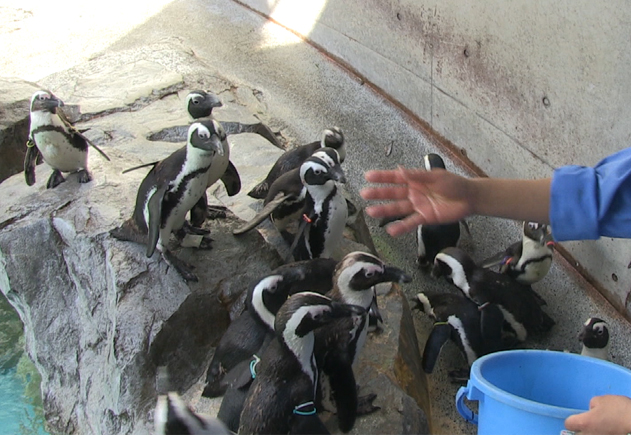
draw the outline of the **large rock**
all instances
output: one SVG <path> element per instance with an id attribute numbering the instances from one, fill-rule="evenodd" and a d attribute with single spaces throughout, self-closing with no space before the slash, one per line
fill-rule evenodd
<path id="1" fill-rule="evenodd" d="M 243 193 L 228 199 L 221 184 L 212 190 L 215 203 L 224 203 L 234 212 L 225 219 L 207 223 L 215 243 L 211 251 L 180 249 L 176 254 L 195 266 L 200 282 L 187 284 L 157 256 L 147 259 L 144 246 L 112 239 L 107 232 L 131 216 L 137 188 L 147 170 L 120 175 L 122 170 L 134 165 L 163 158 L 182 145 L 148 141 L 145 136 L 158 129 L 187 122 L 182 103 L 187 89 L 216 86 L 227 81 L 214 77 L 209 84 L 171 70 L 154 58 L 145 61 L 105 69 L 98 59 L 71 72 L 46 80 L 46 84 L 61 98 L 84 107 L 81 95 L 93 96 L 85 86 L 104 87 L 106 82 L 116 82 L 116 71 L 136 77 L 151 73 L 160 89 L 140 87 L 131 94 L 117 96 L 115 88 L 101 104 L 91 103 L 101 116 L 93 119 L 91 113 L 80 114 L 81 128 L 90 128 L 87 134 L 113 158 L 110 163 L 91 151 L 89 164 L 95 178 L 91 183 L 79 184 L 73 175 L 54 190 L 44 189 L 50 170 L 45 164 L 36 167 L 37 184 L 27 187 L 21 174 L 13 176 L 0 185 L 4 208 L 0 212 L 0 289 L 16 309 L 25 325 L 27 352 L 41 373 L 46 417 L 53 431 L 68 433 L 151 433 L 156 394 L 154 383 L 157 365 L 166 365 L 177 388 L 199 412 L 214 413 L 211 401 L 198 396 L 215 345 L 234 315 L 242 308 L 244 292 L 251 280 L 282 264 L 285 251 L 269 224 L 238 239 L 230 231 L 258 208 L 260 203 L 246 201 L 245 192 L 263 177 L 281 151 L 256 135 L 231 136 L 233 161 L 242 175 Z M 381 411 L 358 420 L 356 433 L 428 433 L 424 410 L 429 411 L 423 397 L 424 377 L 418 367 L 419 350 L 406 301 L 398 288 L 379 296 L 385 322 L 383 333 L 371 337 L 357 369 L 362 391 L 377 392 Z M 225 107 L 217 110 L 217 118 L 230 114 L 242 120 L 252 118 L 251 104 L 257 105 L 257 116 L 261 116 L 261 103 L 250 88 L 233 85 L 221 94 Z M 354 220 L 353 240 L 347 240 L 339 255 L 354 249 L 371 249 L 361 212 Z M 74 98 L 68 99 L 51 84 L 74 91 Z M 101 83 L 96 71 L 108 71 Z"/>

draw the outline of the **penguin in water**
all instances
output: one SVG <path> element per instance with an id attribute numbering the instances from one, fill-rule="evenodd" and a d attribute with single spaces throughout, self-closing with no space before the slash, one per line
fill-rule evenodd
<path id="1" fill-rule="evenodd" d="M 554 243 L 551 238 L 551 234 L 547 225 L 534 222 L 524 222 L 522 240 L 514 243 L 505 250 L 485 260 L 481 263 L 482 267 L 489 268 L 499 265 L 501 273 L 505 273 L 517 281 L 522 284 L 530 285 L 538 282 L 546 276 L 551 266 Z"/>
<path id="2" fill-rule="evenodd" d="M 252 220 L 233 230 L 233 234 L 239 235 L 251 230 L 269 217 L 285 240 L 291 244 L 295 243 L 294 248 L 301 250 L 300 255 L 294 255 L 294 260 L 298 261 L 313 258 L 330 256 L 327 250 L 337 243 L 331 235 L 336 235 L 345 224 L 344 210 L 346 203 L 340 191 L 335 184 L 336 181 L 345 182 L 344 174 L 339 164 L 339 154 L 333 148 L 321 148 L 305 161 L 300 167 L 282 175 L 273 183 L 264 202 L 263 208 Z M 316 224 L 312 239 L 310 234 L 303 236 L 308 231 L 306 220 L 298 220 L 302 215 Z M 286 229 L 293 223 L 300 223 L 299 233 L 296 237 Z M 341 220 L 327 226 L 331 216 Z M 312 249 L 312 241 L 320 245 L 313 245 L 312 256 L 302 251 Z M 304 240 L 300 243 L 301 236 L 307 238 L 308 242 Z"/>
<path id="3" fill-rule="evenodd" d="M 590 317 L 585 323 L 578 337 L 582 345 L 581 355 L 588 356 L 608 361 L 610 361 L 609 353 L 610 341 L 609 329 L 607 324 L 604 320 L 594 317 Z"/>
<path id="4" fill-rule="evenodd" d="M 216 397 L 225 393 L 228 384 L 222 382 L 224 375 L 246 359 L 249 361 L 265 344 L 266 336 L 273 335 L 275 314 L 290 295 L 302 291 L 309 290 L 324 294 L 331 290 L 333 273 L 337 264 L 336 260 L 323 258 L 291 263 L 278 267 L 265 276 L 259 279 L 249 287 L 245 301 L 246 309 L 229 326 L 219 342 L 207 371 L 206 384 L 201 396 L 210 397 Z"/>
<path id="5" fill-rule="evenodd" d="M 293 169 L 297 168 L 318 149 L 327 147 L 335 149 L 338 151 L 340 163 L 344 162 L 346 155 L 344 136 L 342 130 L 338 127 L 333 127 L 323 131 L 321 140 L 297 147 L 287 151 L 279 157 L 270 170 L 264 181 L 256 185 L 247 195 L 256 199 L 265 199 L 273 182 L 283 174 Z"/>
<path id="6" fill-rule="evenodd" d="M 502 313 L 505 320 L 515 333 L 517 340 L 523 341 L 530 335 L 540 335 L 549 331 L 556 322 L 541 308 L 547 303 L 528 285 L 521 284 L 506 275 L 478 266 L 469 255 L 459 248 L 451 247 L 443 250 L 436 256 L 432 273 L 435 277 L 444 276 L 457 287 L 470 299 L 476 303 L 481 311 L 481 319 L 483 326 L 491 322 L 486 318 L 493 313 L 487 310 L 489 306 L 496 305 Z"/>
<path id="7" fill-rule="evenodd" d="M 24 166 L 25 179 L 28 186 L 32 186 L 35 182 L 35 167 L 40 154 L 53 171 L 46 185 L 47 189 L 56 187 L 65 181 L 62 172 L 72 173 L 78 172 L 78 183 L 87 183 L 93 179 L 88 169 L 88 145 L 93 146 L 106 160 L 110 161 L 109 157 L 80 132 L 73 127 L 62 111 L 63 101 L 58 98 L 50 92 L 41 90 L 32 95 L 30 106 L 30 127 Z"/>
<path id="8" fill-rule="evenodd" d="M 193 412 L 183 401 L 177 392 L 171 391 L 168 385 L 168 375 L 165 367 L 158 367 L 157 389 L 159 394 L 154 414 L 154 426 L 156 435 L 181 435 L 185 434 L 194 435 L 231 435 L 233 434 L 220 420 Z"/>
<path id="9" fill-rule="evenodd" d="M 357 398 L 357 387 L 352 366 L 356 361 L 365 343 L 369 326 L 368 310 L 373 304 L 375 285 L 386 282 L 407 283 L 413 279 L 400 269 L 387 265 L 377 257 L 368 253 L 358 251 L 347 254 L 338 264 L 333 278 L 334 288 L 326 295 L 340 303 L 356 305 L 363 308 L 367 311 L 360 316 L 339 319 L 315 331 L 315 354 L 320 374 L 319 407 L 334 406 L 337 416 L 339 428 L 346 433 L 353 428 L 357 415 L 373 412 L 379 409 L 371 404 L 377 396 L 373 394 Z"/>
<path id="10" fill-rule="evenodd" d="M 151 257 L 157 248 L 168 263 L 174 267 L 186 281 L 198 281 L 197 277 L 192 271 L 191 266 L 179 259 L 168 250 L 169 239 L 172 232 L 177 231 L 181 237 L 186 215 L 204 193 L 208 185 L 209 175 L 214 159 L 218 158 L 225 161 L 226 135 L 217 121 L 203 121 L 191 124 L 189 128 L 187 146 L 176 151 L 155 166 L 147 175 L 139 187 L 133 216 L 121 226 L 110 231 L 111 235 L 117 239 L 145 243 L 147 247 L 147 257 Z M 203 249 L 211 249 L 211 239 L 204 237 L 199 247 Z"/>
<path id="11" fill-rule="evenodd" d="M 328 434 L 329 432 L 317 415 L 314 401 L 318 382 L 318 371 L 314 354 L 315 330 L 342 317 L 363 315 L 365 310 L 359 306 L 341 304 L 314 292 L 301 292 L 291 296 L 283 305 L 278 312 L 275 319 L 275 337 L 264 352 L 259 363 L 256 377 L 251 386 L 241 414 L 239 433 L 250 434 L 278 434 L 295 433 Z"/>
<path id="12" fill-rule="evenodd" d="M 434 368 L 444 344 L 450 339 L 454 342 L 465 358 L 468 364 L 468 368 L 464 370 L 455 370 L 449 373 L 452 381 L 459 382 L 468 377 L 469 369 L 475 360 L 484 355 L 511 347 L 503 339 L 502 331 L 504 319 L 502 313 L 496 305 L 490 305 L 486 308 L 485 325 L 482 324 L 481 313 L 477 304 L 461 294 L 420 292 L 416 296 L 414 307 L 428 315 L 434 322 L 430 333 L 425 344 L 422 357 L 422 367 L 425 373 L 431 374 Z"/>
<path id="13" fill-rule="evenodd" d="M 436 255 L 444 248 L 457 246 L 461 236 L 461 230 L 460 225 L 462 224 L 467 232 L 469 232 L 467 222 L 463 221 L 445 224 L 429 225 L 419 225 L 416 231 L 417 253 L 417 263 L 421 268 L 426 269 L 431 268 Z M 444 161 L 440 155 L 433 153 L 429 153 L 423 157 L 424 165 L 427 171 L 438 169 L 446 170 Z M 384 219 L 380 222 L 380 226 L 384 226 L 389 223 L 403 218 L 405 216 L 400 216 L 392 218 Z"/>

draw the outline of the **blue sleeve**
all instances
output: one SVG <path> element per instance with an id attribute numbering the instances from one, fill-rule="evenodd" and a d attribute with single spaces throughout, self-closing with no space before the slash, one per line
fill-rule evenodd
<path id="1" fill-rule="evenodd" d="M 565 166 L 555 170 L 552 178 L 549 216 L 554 239 L 558 241 L 571 240 L 597 239 L 601 236 L 620 238 L 631 238 L 631 147 L 607 157 L 594 167 L 572 166 Z"/>

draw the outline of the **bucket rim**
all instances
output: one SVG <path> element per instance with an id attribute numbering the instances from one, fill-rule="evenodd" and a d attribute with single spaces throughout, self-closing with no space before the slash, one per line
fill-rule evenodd
<path id="1" fill-rule="evenodd" d="M 546 354 L 548 355 L 553 353 L 561 355 L 565 358 L 581 360 L 589 359 L 589 362 L 602 366 L 606 366 L 612 369 L 624 372 L 631 376 L 631 370 L 628 369 L 615 363 L 573 353 L 552 350 L 532 349 L 519 349 L 517 350 L 511 350 L 495 352 L 484 356 L 476 360 L 471 367 L 471 372 L 470 381 L 473 381 L 473 385 L 486 395 L 500 402 L 515 408 L 537 414 L 555 418 L 560 418 L 564 419 L 571 415 L 585 412 L 589 409 L 584 409 L 570 408 L 545 404 L 521 397 L 501 389 L 491 383 L 483 377 L 481 371 L 484 364 L 493 359 L 504 357 L 508 354 Z"/>

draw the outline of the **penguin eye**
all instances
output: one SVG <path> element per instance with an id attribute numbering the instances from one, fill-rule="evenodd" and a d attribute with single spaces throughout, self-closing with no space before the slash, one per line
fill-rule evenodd
<path id="1" fill-rule="evenodd" d="M 38 97 L 39 100 L 45 100 L 49 99 L 49 96 L 46 94 L 40 94 Z"/>
<path id="2" fill-rule="evenodd" d="M 532 222 L 528 223 L 529 228 L 533 230 L 535 230 L 539 228 L 539 224 L 537 223 Z"/>
<path id="3" fill-rule="evenodd" d="M 315 169 L 314 171 L 315 175 L 321 175 L 324 171 L 320 169 Z"/>
<path id="4" fill-rule="evenodd" d="M 209 132 L 205 131 L 202 131 L 198 133 L 198 136 L 203 139 L 208 139 L 210 136 Z"/>
<path id="5" fill-rule="evenodd" d="M 365 277 L 370 278 L 374 276 L 375 275 L 375 271 L 374 270 L 370 270 L 365 272 Z"/>
<path id="6" fill-rule="evenodd" d="M 200 100 L 197 98 L 193 98 L 195 99 L 192 99 L 193 104 L 196 105 L 200 103 Z"/>
<path id="7" fill-rule="evenodd" d="M 603 332 L 605 332 L 601 329 L 597 329 L 597 335 L 603 335 Z"/>

